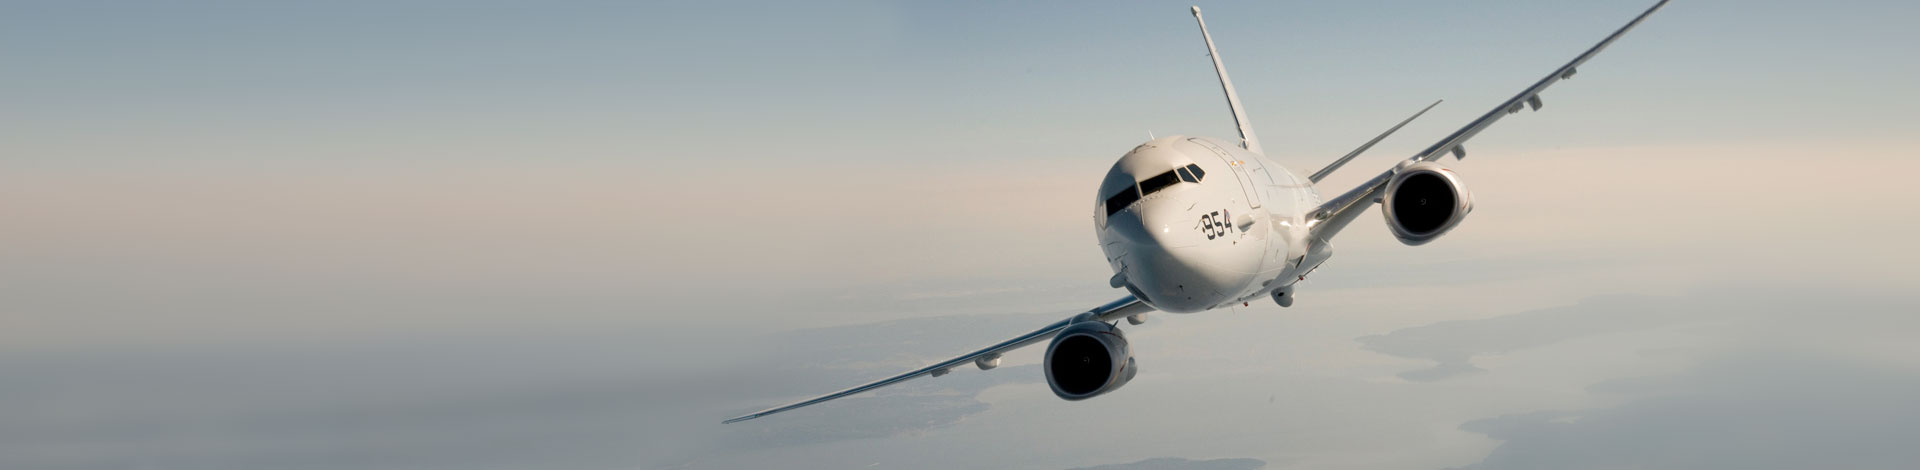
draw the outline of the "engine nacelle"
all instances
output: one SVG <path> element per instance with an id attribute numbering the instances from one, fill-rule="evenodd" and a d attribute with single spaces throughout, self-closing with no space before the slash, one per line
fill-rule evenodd
<path id="1" fill-rule="evenodd" d="M 1457 174 L 1452 170 L 1433 162 L 1421 162 L 1401 168 L 1387 185 L 1383 198 L 1383 215 L 1394 236 L 1406 245 L 1420 245 L 1439 237 L 1459 224 L 1472 209 L 1472 197 Z"/>
<path id="2" fill-rule="evenodd" d="M 1062 330 L 1052 341 L 1043 360 L 1046 379 L 1057 396 L 1067 400 L 1080 400 L 1100 395 L 1117 389 L 1136 376 L 1137 369 L 1126 340 L 1117 327 L 1092 319 L 1074 323 Z"/>

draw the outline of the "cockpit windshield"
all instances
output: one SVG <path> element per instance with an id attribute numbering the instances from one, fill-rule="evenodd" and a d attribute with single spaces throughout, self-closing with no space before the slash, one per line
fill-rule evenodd
<path id="1" fill-rule="evenodd" d="M 1190 164 L 1184 167 L 1177 168 L 1143 180 L 1136 185 L 1131 186 L 1110 197 L 1105 201 L 1106 213 L 1110 216 L 1124 209 L 1129 205 L 1145 196 L 1152 194 L 1182 182 L 1198 183 L 1204 176 L 1204 172 L 1195 164 Z"/>
<path id="2" fill-rule="evenodd" d="M 1145 179 L 1139 183 L 1140 189 L 1143 195 L 1150 195 L 1173 185 L 1181 182 L 1181 180 L 1175 171 L 1168 171 L 1161 174 Z"/>
<path id="3" fill-rule="evenodd" d="M 1137 186 L 1129 186 L 1106 200 L 1105 204 L 1107 216 L 1110 216 L 1124 209 L 1129 205 L 1141 198 Z"/>

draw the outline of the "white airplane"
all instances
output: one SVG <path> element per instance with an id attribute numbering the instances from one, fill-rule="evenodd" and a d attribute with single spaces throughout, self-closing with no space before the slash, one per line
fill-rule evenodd
<path id="1" fill-rule="evenodd" d="M 1329 240 L 1375 203 L 1381 204 L 1387 228 L 1403 243 L 1417 246 L 1439 237 L 1460 223 L 1472 208 L 1472 199 L 1457 173 L 1437 162 L 1449 154 L 1464 159 L 1464 143 L 1506 115 L 1541 107 L 1540 93 L 1551 85 L 1574 76 L 1577 68 L 1667 3 L 1662 0 L 1611 35 L 1500 105 L 1433 145 L 1362 184 L 1326 201 L 1314 184 L 1427 110 L 1431 105 L 1305 178 L 1266 158 L 1196 6 L 1192 8 L 1241 138 L 1238 143 L 1206 137 L 1169 136 L 1150 140 L 1122 156 L 1108 172 L 1096 196 L 1093 218 L 1098 240 L 1114 272 L 1109 285 L 1127 290 L 1130 295 L 1014 338 L 930 366 L 814 398 L 728 419 L 723 424 L 748 420 L 845 397 L 927 375 L 938 377 L 970 362 L 983 371 L 998 366 L 1003 353 L 1052 338 L 1042 362 L 1046 380 L 1060 399 L 1082 400 L 1116 390 L 1134 377 L 1138 368 L 1116 320 L 1124 318 L 1132 325 L 1144 324 L 1147 312 L 1195 313 L 1269 297 L 1284 308 L 1293 304 L 1294 286 L 1332 255 Z"/>

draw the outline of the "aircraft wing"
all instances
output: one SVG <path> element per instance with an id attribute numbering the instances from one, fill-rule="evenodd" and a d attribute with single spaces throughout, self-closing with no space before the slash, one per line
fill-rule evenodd
<path id="1" fill-rule="evenodd" d="M 1076 321 L 1112 321 L 1135 314 L 1153 311 L 1151 307 L 1130 295 L 1125 297 L 1011 339 L 925 367 L 825 395 L 724 420 L 723 424 L 748 420 L 824 402 L 876 389 L 925 375 L 943 375 L 952 369 L 980 359 L 996 360 L 1002 353 L 1046 340 Z"/>
<path id="2" fill-rule="evenodd" d="M 1576 69 L 1655 12 L 1667 4 L 1669 0 L 1661 0 L 1634 19 L 1583 53 L 1477 119 L 1406 161 L 1411 162 L 1434 161 L 1450 153 L 1461 159 L 1465 156 L 1464 143 L 1505 116 L 1520 111 L 1524 106 L 1537 110 L 1542 106 L 1540 93 L 1555 83 L 1570 78 L 1576 73 Z M 1398 166 L 1323 204 L 1315 214 L 1313 234 L 1323 240 L 1329 239 L 1349 222 L 1370 207 L 1377 195 L 1392 178 Z"/>

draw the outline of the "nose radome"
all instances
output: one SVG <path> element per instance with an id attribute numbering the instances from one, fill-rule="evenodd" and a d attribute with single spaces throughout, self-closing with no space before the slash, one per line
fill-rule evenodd
<path id="1" fill-rule="evenodd" d="M 1187 208 L 1190 204 L 1172 199 L 1145 202 L 1140 208 L 1139 214 L 1143 229 L 1154 244 L 1164 248 L 1180 248 L 1196 246 L 1198 242 L 1193 235 L 1191 228 L 1197 224 L 1197 220 L 1189 220 Z"/>
<path id="2" fill-rule="evenodd" d="M 1186 211 L 1192 204 L 1172 199 L 1163 199 L 1142 204 L 1138 209 L 1140 227 L 1145 243 L 1134 250 L 1133 263 L 1142 269 L 1130 275 L 1130 282 L 1149 297 L 1154 305 L 1161 310 L 1178 313 L 1201 311 L 1220 301 L 1222 296 L 1235 289 L 1231 273 L 1220 272 L 1217 260 L 1209 259 L 1209 248 L 1201 245 L 1207 240 L 1195 228 L 1199 222 L 1197 216 Z"/>

